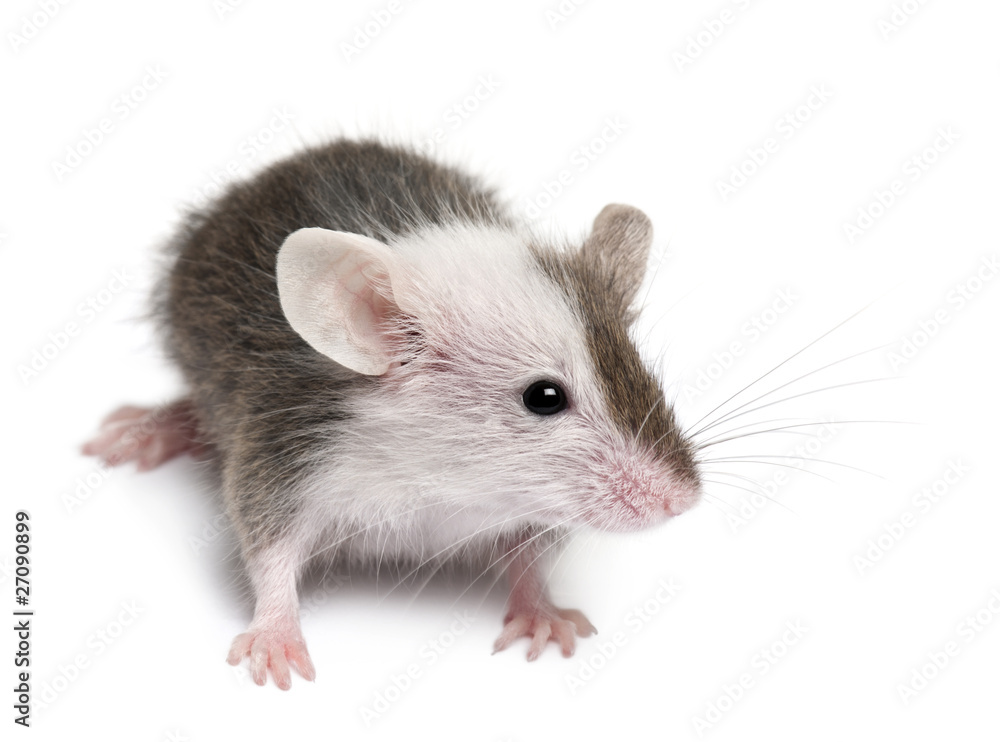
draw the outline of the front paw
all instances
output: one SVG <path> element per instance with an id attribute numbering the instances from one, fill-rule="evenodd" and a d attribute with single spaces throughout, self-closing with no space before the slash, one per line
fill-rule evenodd
<path id="1" fill-rule="evenodd" d="M 305 679 L 311 681 L 315 679 L 315 670 L 302 636 L 297 626 L 272 626 L 258 628 L 251 627 L 249 631 L 239 635 L 234 639 L 227 660 L 232 665 L 239 665 L 244 657 L 249 657 L 251 676 L 255 683 L 262 686 L 266 683 L 269 668 L 277 686 L 284 691 L 291 687 L 290 665 Z"/>
<path id="2" fill-rule="evenodd" d="M 598 632 L 581 611 L 572 609 L 561 609 L 545 603 L 533 608 L 522 608 L 512 609 L 504 618 L 504 627 L 494 646 L 494 653 L 505 649 L 518 638 L 531 636 L 531 643 L 527 655 L 529 662 L 538 658 L 549 641 L 555 641 L 561 648 L 564 657 L 571 657 L 575 651 L 576 637 L 586 637 Z"/>

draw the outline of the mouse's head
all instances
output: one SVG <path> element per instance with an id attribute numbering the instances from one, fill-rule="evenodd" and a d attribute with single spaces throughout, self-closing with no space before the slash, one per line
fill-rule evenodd
<path id="1" fill-rule="evenodd" d="M 286 240 L 278 256 L 278 286 L 283 310 L 292 327 L 317 351 L 372 381 L 349 401 L 352 435 L 361 455 L 389 481 L 418 486 L 422 497 L 494 514 L 498 521 L 589 524 L 608 530 L 634 530 L 684 512 L 699 500 L 700 482 L 692 445 L 678 426 L 657 379 L 643 363 L 631 337 L 633 303 L 643 277 L 652 236 L 649 218 L 633 207 L 611 205 L 602 210 L 582 246 L 559 250 L 505 227 L 462 224 L 424 227 L 387 244 L 369 237 L 319 229 L 301 229 Z"/>

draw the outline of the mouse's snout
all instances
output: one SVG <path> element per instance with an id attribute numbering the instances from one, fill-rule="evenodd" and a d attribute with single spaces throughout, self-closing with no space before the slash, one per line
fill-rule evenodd
<path id="1" fill-rule="evenodd" d="M 620 531 L 636 530 L 657 524 L 668 518 L 679 515 L 695 506 L 701 497 L 701 487 L 697 474 L 693 469 L 680 467 L 656 457 L 640 454 L 633 451 L 617 451 L 608 453 L 594 469 L 599 481 L 596 497 L 588 510 L 588 519 L 592 524 L 605 530 Z"/>

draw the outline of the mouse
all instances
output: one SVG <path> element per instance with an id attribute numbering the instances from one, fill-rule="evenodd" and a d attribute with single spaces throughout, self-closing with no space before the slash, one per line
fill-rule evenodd
<path id="1" fill-rule="evenodd" d="M 187 453 L 208 459 L 219 473 L 224 507 L 235 533 L 255 603 L 250 626 L 233 640 L 227 659 L 234 666 L 247 661 L 253 682 L 289 689 L 293 672 L 310 681 L 316 674 L 299 622 L 299 584 L 307 564 L 335 557 L 363 569 L 390 562 L 403 565 L 484 564 L 505 579 L 509 595 L 494 653 L 526 638 L 531 661 L 553 643 L 567 658 L 595 628 L 581 611 L 553 604 L 545 566 L 570 535 L 586 527 L 622 533 L 659 525 L 691 509 L 702 497 L 696 450 L 663 392 L 663 382 L 641 356 L 634 333 L 638 289 L 643 281 L 653 238 L 651 219 L 637 207 L 613 203 L 599 211 L 585 236 L 577 240 L 542 235 L 483 179 L 401 144 L 346 137 L 306 148 L 229 187 L 213 201 L 188 213 L 165 248 L 165 269 L 151 300 L 162 347 L 184 377 L 184 395 L 161 407 L 124 406 L 107 416 L 82 451 L 117 466 L 133 460 L 144 471 Z"/>

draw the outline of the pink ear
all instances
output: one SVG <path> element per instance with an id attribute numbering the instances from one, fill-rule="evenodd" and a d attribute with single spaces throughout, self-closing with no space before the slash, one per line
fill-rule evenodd
<path id="1" fill-rule="evenodd" d="M 296 231 L 285 240 L 277 256 L 277 283 L 282 309 L 291 326 L 316 350 L 348 368 L 365 375 L 382 375 L 390 368 L 392 354 L 390 334 L 393 316 L 400 312 L 392 291 L 389 268 L 392 258 L 391 249 L 379 241 L 360 235 L 317 228 L 307 228 Z"/>

